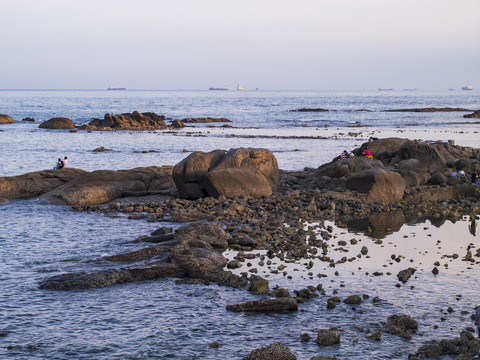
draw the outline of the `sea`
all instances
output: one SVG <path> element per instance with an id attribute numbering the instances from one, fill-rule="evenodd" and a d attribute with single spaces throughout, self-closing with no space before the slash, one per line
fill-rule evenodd
<path id="1" fill-rule="evenodd" d="M 172 223 L 157 223 L 71 210 L 68 206 L 48 205 L 32 199 L 0 202 L 0 359 L 241 359 L 255 349 L 282 341 L 301 360 L 317 356 L 335 356 L 341 359 L 405 359 L 421 345 L 433 340 L 458 337 L 460 331 L 473 326 L 470 316 L 479 301 L 479 265 L 462 260 L 469 247 L 476 251 L 478 236 L 470 231 L 468 218 L 457 221 L 409 223 L 384 235 L 380 241 L 359 230 L 331 225 L 335 236 L 331 242 L 356 240 L 369 248 L 369 256 L 330 268 L 319 261 L 309 270 L 302 261 L 286 264 L 289 277 L 271 272 L 281 261 L 273 261 L 269 268 L 251 262 L 270 283 L 292 291 L 321 283 L 326 293 L 301 304 L 297 312 L 285 314 L 240 314 L 226 311 L 225 305 L 262 298 L 243 289 L 237 290 L 216 285 L 180 284 L 173 279 L 140 282 L 87 290 L 55 291 L 38 289 L 39 283 L 50 276 L 67 272 L 86 271 L 96 258 L 142 247 L 128 242 L 161 226 L 179 227 Z M 291 171 L 317 167 L 339 155 L 344 150 L 354 150 L 372 137 L 395 137 L 436 141 L 452 141 L 461 146 L 480 147 L 480 119 L 464 119 L 465 114 L 480 109 L 480 93 L 475 91 L 192 91 L 0 90 L 0 113 L 13 117 L 18 122 L 0 126 L 0 177 L 53 168 L 58 158 L 68 156 L 69 166 L 92 171 L 98 169 L 128 169 L 141 166 L 175 165 L 191 152 L 244 147 L 266 148 L 274 152 L 281 169 Z M 135 111 L 163 114 L 169 120 L 201 117 L 228 118 L 232 123 L 197 124 L 175 131 L 76 131 L 39 129 L 39 123 L 54 117 L 66 117 L 81 125 L 108 113 L 117 114 Z M 368 333 L 380 330 L 390 314 L 409 314 L 419 322 L 419 330 L 410 341 L 384 333 L 380 342 L 367 339 Z M 365 294 L 371 297 L 355 307 L 341 304 L 334 310 L 327 310 L 326 299 L 336 294 L 342 298 L 352 294 Z M 340 345 L 323 347 L 314 342 L 318 329 L 341 328 Z M 472 111 L 423 113 L 384 111 L 425 107 L 465 108 Z M 412 265 L 418 270 L 408 283 L 397 287 L 396 272 Z M 298 112 L 302 108 L 323 108 L 323 112 Z M 431 273 L 436 261 L 440 263 L 438 276 Z M 359 250 L 352 245 L 347 256 L 355 256 Z M 101 146 L 112 150 L 100 153 L 91 151 Z M 306 342 L 299 339 L 304 332 L 313 339 Z M 215 341 L 220 344 L 219 349 L 208 346 Z M 26 117 L 34 118 L 35 122 L 21 121 Z M 400 258 L 401 262 L 392 261 L 392 254 Z M 370 300 L 376 296 L 383 300 L 375 303 Z M 232 257 L 236 254 L 227 250 L 225 256 Z"/>

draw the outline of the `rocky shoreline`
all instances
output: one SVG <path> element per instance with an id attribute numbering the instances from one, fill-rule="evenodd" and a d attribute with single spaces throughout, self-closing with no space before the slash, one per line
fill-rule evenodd
<path id="1" fill-rule="evenodd" d="M 260 266 L 270 266 L 273 259 L 279 259 L 284 263 L 303 260 L 305 272 L 313 268 L 313 261 L 319 261 L 329 268 L 367 256 L 369 250 L 365 245 L 358 253 L 335 260 L 334 253 L 342 253 L 350 244 L 335 242 L 331 227 L 324 221 L 334 221 L 338 227 L 354 228 L 379 239 L 386 233 L 395 231 L 405 223 L 430 219 L 436 222 L 461 219 L 465 215 L 476 216 L 479 212 L 480 187 L 451 176 L 452 172 L 462 169 L 470 173 L 479 168 L 480 154 L 478 149 L 456 146 L 451 143 L 434 143 L 392 138 L 369 142 L 354 150 L 355 158 L 337 159 L 316 169 L 291 172 L 280 171 L 272 153 L 264 149 L 238 149 L 206 153 L 194 152 L 174 167 L 154 167 L 115 171 L 100 170 L 88 173 L 75 169 L 50 170 L 13 177 L 0 178 L 0 198 L 4 200 L 39 197 L 44 201 L 68 204 L 78 211 L 96 211 L 108 216 L 125 214 L 130 220 L 145 219 L 150 222 L 188 223 L 173 230 L 162 226 L 152 234 L 131 241 L 151 245 L 136 250 L 95 260 L 96 270 L 56 275 L 46 279 L 40 285 L 41 289 L 64 290 L 102 287 L 122 283 L 172 277 L 201 284 L 215 283 L 236 288 L 246 288 L 254 295 L 269 296 L 264 300 L 228 305 L 225 310 L 255 312 L 296 311 L 300 305 L 324 293 L 321 284 L 296 290 L 292 296 L 286 289 L 271 287 L 268 280 L 257 275 L 258 269 L 252 266 L 238 276 L 229 270 L 239 269 L 254 258 Z M 421 347 L 411 359 L 450 354 L 472 354 L 478 342 L 470 332 L 463 332 L 457 340 L 444 340 Z M 418 324 L 405 314 L 397 314 L 387 320 L 386 326 L 378 333 L 369 334 L 373 340 L 380 341 L 382 331 L 408 339 L 414 335 Z M 297 358 L 282 344 L 272 349 L 256 350 L 244 359 Z M 322 346 L 334 344 L 341 339 L 339 329 L 319 329 L 317 343 Z M 480 264 L 480 253 L 469 250 L 466 254 L 456 255 L 473 266 Z M 406 284 L 417 269 L 405 266 L 405 270 L 398 274 L 399 286 Z M 355 305 L 367 300 L 369 295 L 362 294 L 343 299 L 344 304 Z M 325 307 L 333 310 L 342 299 L 335 296 L 325 299 Z M 227 248 L 238 252 L 231 261 L 222 254 Z M 376 159 L 367 159 L 361 156 L 367 146 Z M 273 274 L 283 272 L 282 263 L 270 269 Z M 133 196 L 137 197 L 133 202 L 123 198 Z M 402 255 L 391 260 L 402 261 Z"/>

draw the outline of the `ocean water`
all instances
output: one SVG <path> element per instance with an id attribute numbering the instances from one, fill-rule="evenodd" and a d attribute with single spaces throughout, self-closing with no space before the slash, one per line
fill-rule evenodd
<path id="1" fill-rule="evenodd" d="M 255 299 L 249 292 L 212 285 L 208 286 L 178 284 L 172 279 L 126 284 L 99 289 L 60 292 L 37 289 L 39 282 L 50 276 L 64 272 L 89 270 L 95 258 L 138 248 L 142 245 L 124 243 L 152 231 L 161 224 L 72 211 L 68 207 L 37 204 L 35 200 L 0 202 L 0 335 L 0 359 L 240 359 L 256 348 L 280 341 L 288 345 L 299 360 L 321 355 L 335 356 L 344 359 L 385 359 L 404 359 L 426 341 L 442 338 L 453 338 L 473 323 L 461 310 L 470 312 L 478 302 L 478 266 L 461 260 L 469 244 L 476 246 L 477 238 L 468 232 L 468 221 L 448 222 L 439 228 L 429 223 L 405 225 L 398 231 L 385 237 L 381 246 L 365 235 L 336 228 L 333 242 L 354 237 L 370 249 L 371 257 L 329 268 L 319 262 L 309 271 L 301 262 L 286 265 L 292 280 L 259 267 L 259 274 L 268 277 L 272 286 L 277 284 L 291 290 L 322 283 L 327 295 L 309 300 L 293 314 L 239 314 L 226 312 L 225 305 Z M 242 146 L 267 148 L 274 151 L 281 169 L 294 170 L 317 166 L 328 161 L 343 150 L 359 146 L 371 136 L 393 136 L 445 141 L 451 139 L 464 146 L 480 146 L 477 119 L 464 119 L 461 113 L 386 113 L 386 109 L 422 107 L 458 107 L 480 109 L 478 92 L 288 92 L 246 91 L 238 92 L 174 91 L 0 91 L 0 113 L 11 115 L 18 123 L 0 126 L 0 176 L 9 176 L 53 167 L 56 158 L 68 155 L 71 166 L 86 169 L 121 169 L 153 165 L 173 165 L 195 150 L 227 149 Z M 108 113 L 130 112 L 134 110 L 155 112 L 173 119 L 191 117 L 225 117 L 232 120 L 234 129 L 201 125 L 174 132 L 76 132 L 38 129 L 38 123 L 55 116 L 67 116 L 79 125 Z M 408 341 L 385 333 L 380 343 L 368 340 L 360 329 L 376 331 L 389 315 L 396 313 L 407 313 L 419 321 L 419 333 Z M 368 300 L 355 309 L 342 304 L 334 310 L 326 310 L 326 299 L 336 291 L 343 298 L 351 294 L 367 294 L 385 299 L 376 305 Z M 342 327 L 342 342 L 339 346 L 321 347 L 314 343 L 316 330 L 334 326 Z M 396 288 L 396 272 L 412 265 L 419 270 L 406 285 Z M 325 107 L 330 112 L 304 113 L 289 111 L 305 107 Z M 441 261 L 440 275 L 434 277 L 431 271 L 434 261 Z M 391 263 L 390 254 L 401 254 L 406 257 L 398 264 Z M 100 146 L 111 148 L 112 152 L 94 153 L 90 150 Z M 307 333 L 314 339 L 306 343 L 300 341 L 301 333 Z M 441 257 L 455 252 L 461 256 L 455 260 Z M 216 340 L 223 346 L 215 350 L 207 346 Z M 36 123 L 21 122 L 23 117 L 35 117 Z M 359 250 L 351 246 L 349 256 L 355 256 Z M 374 271 L 384 272 L 384 276 L 371 276 Z M 455 313 L 446 313 L 447 306 L 454 307 Z M 325 273 L 329 277 L 317 278 L 317 273 Z"/>

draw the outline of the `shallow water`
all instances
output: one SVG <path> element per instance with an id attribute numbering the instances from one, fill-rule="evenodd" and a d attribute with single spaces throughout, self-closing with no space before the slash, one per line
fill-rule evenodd
<path id="1" fill-rule="evenodd" d="M 104 216 L 97 213 L 75 212 L 61 206 L 41 205 L 32 200 L 0 203 L 0 331 L 8 334 L 0 339 L 0 358 L 65 359 L 240 359 L 256 348 L 281 341 L 301 360 L 317 355 L 328 355 L 351 359 L 403 359 L 428 340 L 457 337 L 460 330 L 472 325 L 468 315 L 460 315 L 462 309 L 471 312 L 478 301 L 479 266 L 462 261 L 469 243 L 476 243 L 477 238 L 468 233 L 467 222 L 447 223 L 438 228 L 429 223 L 405 225 L 383 233 L 381 246 L 365 235 L 336 228 L 333 242 L 354 237 L 361 241 L 346 253 L 332 253 L 332 257 L 355 257 L 363 245 L 369 247 L 369 256 L 331 268 L 320 262 L 308 271 L 303 263 L 287 264 L 289 279 L 281 273 L 276 275 L 259 267 L 259 273 L 269 279 L 272 287 L 277 284 L 291 291 L 322 282 L 327 294 L 300 304 L 299 311 L 289 314 L 241 314 L 226 312 L 225 305 L 254 299 L 247 291 L 215 286 L 177 284 L 171 279 L 119 285 L 106 288 L 63 292 L 37 289 L 39 282 L 50 276 L 64 272 L 88 270 L 98 265 L 89 261 L 102 256 L 127 251 L 142 245 L 124 243 L 157 228 L 160 224 Z M 343 150 L 359 146 L 371 136 L 393 136 L 439 140 L 453 139 L 465 146 L 480 146 L 477 124 L 464 124 L 463 113 L 383 113 L 383 109 L 437 106 L 480 108 L 478 93 L 326 92 L 182 92 L 128 91 L 124 92 L 90 91 L 0 91 L 0 112 L 13 116 L 19 123 L 0 126 L 0 177 L 53 167 L 57 157 L 69 156 L 71 166 L 88 170 L 132 168 L 138 166 L 173 165 L 189 154 L 183 150 L 209 150 L 244 146 L 269 148 L 274 151 L 281 169 L 296 170 L 325 163 Z M 134 111 L 152 111 L 174 118 L 209 116 L 230 118 L 238 129 L 211 128 L 205 125 L 178 131 L 177 135 L 163 132 L 70 132 L 38 129 L 39 122 L 55 116 L 68 116 L 79 125 L 107 112 L 118 113 Z M 407 313 L 420 322 L 419 333 L 410 342 L 385 333 L 380 343 L 367 340 L 355 325 L 374 331 L 394 313 Z M 302 344 L 300 334 L 306 332 L 314 339 L 319 328 L 342 327 L 342 343 L 338 346 L 322 348 L 312 341 Z M 332 310 L 326 310 L 326 300 L 335 291 L 343 298 L 351 294 L 366 294 L 386 300 L 375 305 L 368 299 L 355 310 L 343 304 Z M 406 285 L 395 288 L 397 271 L 411 266 L 419 269 Z M 320 107 L 335 110 L 324 113 L 301 113 L 288 111 L 302 107 Z M 94 153 L 90 151 L 99 146 L 111 148 L 112 152 Z M 432 275 L 433 262 L 441 262 L 439 276 Z M 390 261 L 390 254 L 404 255 L 400 263 Z M 36 117 L 37 123 L 20 122 L 25 116 Z M 455 260 L 440 257 L 455 252 L 461 256 Z M 217 340 L 223 347 L 214 350 L 207 346 Z M 451 305 L 456 312 L 449 314 L 444 311 Z M 347 127 L 354 124 L 370 125 L 362 128 Z M 144 150 L 155 150 L 159 153 L 137 153 Z M 375 271 L 385 272 L 383 276 L 372 276 Z M 328 274 L 327 278 L 317 278 L 318 273 Z M 364 108 L 373 112 L 352 111 Z M 9 345 L 22 347 L 8 350 Z M 238 272 L 250 268 L 246 264 Z"/>
<path id="2" fill-rule="evenodd" d="M 326 294 L 300 305 L 298 312 L 287 314 L 239 314 L 226 311 L 225 305 L 254 299 L 247 291 L 222 287 L 180 284 L 171 279 L 127 284 L 98 289 L 71 291 L 51 291 L 38 289 L 38 282 L 58 272 L 86 270 L 91 266 L 88 261 L 106 255 L 122 252 L 142 246 L 138 244 L 121 244 L 154 230 L 160 224 L 106 217 L 97 213 L 73 212 L 64 207 L 40 205 L 32 201 L 7 202 L 0 206 L 0 218 L 9 220 L 0 224 L 0 246 L 2 250 L 0 306 L 3 320 L 0 330 L 9 333 L 0 339 L 0 357 L 16 358 L 101 359 L 121 358 L 130 359 L 164 358 L 179 359 L 240 359 L 253 349 L 280 341 L 288 345 L 299 359 L 307 359 L 315 355 L 335 355 L 341 358 L 363 359 L 367 350 L 371 359 L 391 359 L 404 358 L 427 340 L 456 337 L 466 326 L 473 326 L 468 315 L 460 315 L 461 310 L 472 312 L 477 300 L 479 267 L 460 260 L 441 259 L 440 255 L 456 252 L 463 256 L 469 243 L 477 239 L 468 232 L 467 222 L 448 223 L 439 229 L 428 223 L 403 226 L 400 231 L 385 237 L 382 245 L 374 244 L 371 238 L 336 228 L 330 243 L 355 238 L 360 242 L 354 246 L 347 246 L 349 253 L 332 253 L 332 257 L 356 256 L 361 246 L 366 245 L 371 256 L 330 268 L 321 262 L 308 271 L 301 262 L 286 265 L 291 279 L 259 269 L 260 275 L 267 276 L 272 287 L 277 284 L 291 291 L 310 285 L 323 284 Z M 410 342 L 384 333 L 380 343 L 367 340 L 357 326 L 373 331 L 379 329 L 388 316 L 405 312 L 420 322 L 419 333 Z M 303 344 L 298 337 L 305 332 L 315 338 L 317 329 L 338 326 L 343 328 L 340 346 L 322 348 L 312 341 Z M 343 304 L 332 310 L 326 310 L 326 300 L 335 290 L 342 299 L 351 294 L 368 294 L 385 300 L 375 305 L 368 299 L 355 310 Z M 397 271 L 410 266 L 417 268 L 417 273 L 401 288 L 395 287 Z M 440 274 L 435 276 L 430 272 L 436 259 L 441 261 Z M 392 253 L 406 256 L 399 264 L 389 260 Z M 211 350 L 207 344 L 217 340 L 223 347 Z M 22 349 L 6 350 L 9 345 L 21 345 Z M 384 271 L 384 276 L 372 276 L 373 271 Z M 447 315 L 445 311 L 451 305 L 456 312 Z M 328 274 L 327 278 L 317 278 L 316 273 Z M 436 240 L 441 240 L 442 249 L 438 250 Z M 449 263 L 448 269 L 443 269 L 443 263 Z M 30 345 L 36 346 L 34 350 L 26 349 Z M 246 271 L 246 265 L 238 271 Z"/>

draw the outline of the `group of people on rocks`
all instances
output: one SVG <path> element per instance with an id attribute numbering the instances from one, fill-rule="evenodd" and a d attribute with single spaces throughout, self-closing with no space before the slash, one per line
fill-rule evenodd
<path id="1" fill-rule="evenodd" d="M 61 169 L 67 167 L 68 163 L 68 160 L 66 155 L 63 160 L 60 158 L 58 158 L 56 165 L 54 167 L 55 170 Z"/>
<path id="2" fill-rule="evenodd" d="M 480 177 L 479 170 L 477 169 L 473 170 L 471 176 L 471 181 L 472 185 L 476 185 L 480 183 Z M 456 171 L 452 172 L 451 177 L 456 178 L 458 178 L 465 182 L 467 182 L 467 176 L 464 170 L 461 170 L 457 172 Z"/>
<path id="3" fill-rule="evenodd" d="M 345 150 L 341 153 L 340 157 L 341 159 L 345 159 L 349 158 L 354 157 L 354 156 L 353 152 L 349 152 L 346 150 Z M 363 155 L 368 158 L 373 158 L 373 157 L 369 149 L 367 148 L 364 149 Z"/>

